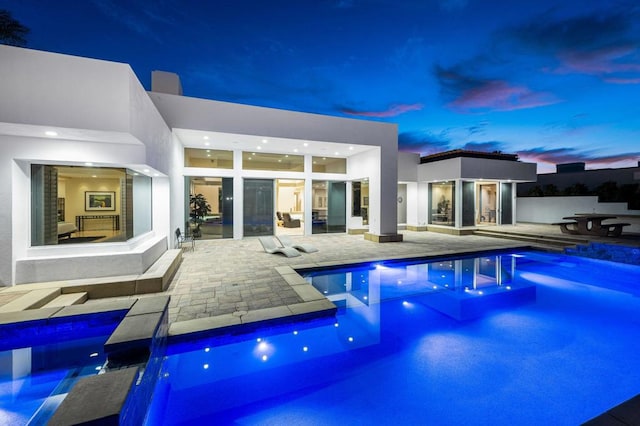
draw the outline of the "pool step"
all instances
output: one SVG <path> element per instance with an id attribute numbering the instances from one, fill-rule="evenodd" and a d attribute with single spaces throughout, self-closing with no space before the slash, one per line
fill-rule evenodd
<path id="1" fill-rule="evenodd" d="M 28 292 L 0 307 L 0 313 L 24 311 L 24 310 L 35 309 L 42 307 L 62 294 L 60 288 L 46 288 L 44 289 L 36 289 Z"/>
<path id="2" fill-rule="evenodd" d="M 61 307 L 73 305 L 80 304 L 84 303 L 88 298 L 88 292 L 80 292 L 76 293 L 62 294 L 60 295 L 43 306 L 45 308 Z"/>
<path id="3" fill-rule="evenodd" d="M 511 232 L 505 232 L 486 230 L 474 230 L 474 235 L 486 236 L 491 237 L 508 239 L 527 242 L 553 250 L 561 251 L 566 247 L 574 247 L 579 243 L 584 243 L 585 241 L 581 239 L 571 238 L 572 237 L 567 238 L 559 236 L 539 235 L 535 235 Z"/>

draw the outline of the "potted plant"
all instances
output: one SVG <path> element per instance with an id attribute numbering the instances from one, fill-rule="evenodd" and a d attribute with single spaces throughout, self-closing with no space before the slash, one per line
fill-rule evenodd
<path id="1" fill-rule="evenodd" d="M 203 221 L 205 216 L 207 216 L 211 211 L 211 207 L 204 196 L 201 194 L 190 194 L 190 214 L 193 225 L 194 223 L 194 227 L 192 230 L 192 236 L 196 238 L 201 237 L 200 225 Z"/>

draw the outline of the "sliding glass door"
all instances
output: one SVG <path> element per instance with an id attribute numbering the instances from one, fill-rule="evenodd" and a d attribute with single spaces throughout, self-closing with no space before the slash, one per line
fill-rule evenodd
<path id="1" fill-rule="evenodd" d="M 187 209 L 188 219 L 186 230 L 188 234 L 201 239 L 233 238 L 233 178 L 207 177 L 186 177 L 186 187 L 188 195 Z"/>
<path id="2" fill-rule="evenodd" d="M 312 233 L 331 233 L 346 232 L 346 182 L 316 181 L 314 180 L 312 184 L 313 195 L 312 214 Z"/>
<path id="3" fill-rule="evenodd" d="M 243 213 L 244 229 L 244 237 L 254 236 L 274 235 L 274 181 L 271 179 L 244 179 L 244 197 L 243 202 L 244 206 Z"/>

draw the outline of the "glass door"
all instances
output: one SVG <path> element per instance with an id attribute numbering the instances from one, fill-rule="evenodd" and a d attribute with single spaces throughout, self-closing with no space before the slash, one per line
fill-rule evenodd
<path id="1" fill-rule="evenodd" d="M 331 233 L 346 232 L 346 215 L 347 211 L 346 198 L 346 182 L 316 181 L 314 180 L 312 184 L 312 233 Z"/>
<path id="2" fill-rule="evenodd" d="M 270 179 L 244 179 L 244 195 L 243 202 L 244 206 L 243 215 L 244 226 L 243 233 L 244 237 L 253 236 L 257 236 L 274 235 L 274 219 L 275 215 L 274 208 L 274 180 Z"/>
<path id="3" fill-rule="evenodd" d="M 188 220 L 186 228 L 187 235 L 202 239 L 233 238 L 233 178 L 207 177 L 187 177 L 188 210 Z"/>
<path id="4" fill-rule="evenodd" d="M 476 219 L 478 225 L 495 225 L 496 223 L 497 190 L 497 183 L 477 183 L 477 215 Z"/>

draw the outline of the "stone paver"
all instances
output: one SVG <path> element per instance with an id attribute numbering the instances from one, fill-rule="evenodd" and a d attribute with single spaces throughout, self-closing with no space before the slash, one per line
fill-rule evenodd
<path id="1" fill-rule="evenodd" d="M 431 232 L 402 231 L 404 242 L 378 243 L 365 240 L 362 235 L 330 234 L 307 236 L 292 236 L 293 242 L 310 244 L 318 248 L 318 253 L 304 253 L 298 257 L 288 258 L 282 255 L 265 253 L 257 238 L 250 237 L 240 240 L 198 240 L 194 251 L 184 251 L 182 262 L 168 289 L 163 294 L 171 296 L 169 307 L 169 323 L 174 331 L 179 334 L 251 322 L 274 315 L 279 318 L 289 312 L 294 315 L 310 307 L 323 306 L 311 289 L 297 288 L 306 285 L 293 269 L 409 257 L 423 257 L 526 246 L 526 242 L 475 235 L 458 236 Z M 528 233 L 533 235 L 562 236 L 559 227 L 547 225 L 519 224 L 515 226 L 491 227 L 503 231 Z M 152 297 L 158 293 L 117 298 L 126 299 Z M 88 300 L 83 306 L 88 307 L 101 301 Z"/>

